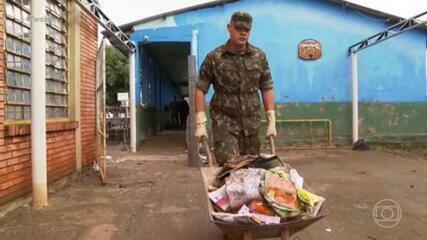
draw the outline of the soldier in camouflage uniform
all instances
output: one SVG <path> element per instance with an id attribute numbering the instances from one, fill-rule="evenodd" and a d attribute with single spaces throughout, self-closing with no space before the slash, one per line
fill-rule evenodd
<path id="1" fill-rule="evenodd" d="M 240 155 L 258 155 L 260 151 L 259 131 L 260 127 L 260 100 L 259 91 L 261 91 L 269 125 L 266 136 L 277 135 L 275 125 L 273 82 L 265 53 L 258 48 L 248 43 L 252 24 L 252 18 L 248 13 L 237 12 L 232 15 L 231 20 L 227 27 L 231 38 L 223 45 L 210 52 L 205 59 L 200 70 L 199 79 L 196 85 L 196 95 L 195 99 L 196 107 L 196 137 L 200 139 L 207 136 L 206 125 L 206 117 L 204 111 L 204 97 L 212 83 L 215 92 L 211 101 L 210 110 L 212 121 L 212 129 L 214 141 L 214 153 L 217 161 L 222 164 L 231 159 Z"/>

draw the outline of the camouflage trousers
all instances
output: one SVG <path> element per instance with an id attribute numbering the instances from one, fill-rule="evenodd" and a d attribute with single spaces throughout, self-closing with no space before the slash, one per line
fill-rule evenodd
<path id="1" fill-rule="evenodd" d="M 214 144 L 214 154 L 217 162 L 221 165 L 230 160 L 236 157 L 243 155 L 259 155 L 260 151 L 260 140 L 258 134 L 251 135 L 247 136 L 242 132 L 238 134 L 232 133 L 223 128 L 220 129 L 216 128 L 212 129 Z"/>

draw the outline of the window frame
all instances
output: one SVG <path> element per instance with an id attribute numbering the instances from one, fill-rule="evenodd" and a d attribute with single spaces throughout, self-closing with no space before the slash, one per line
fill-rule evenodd
<path id="1" fill-rule="evenodd" d="M 22 5 L 25 0 L 5 0 L 4 16 L 4 27 L 5 44 L 3 51 L 5 58 L 4 81 L 5 79 L 4 104 L 5 110 L 4 121 L 4 125 L 15 124 L 27 124 L 31 123 L 31 98 L 27 99 L 31 94 L 31 42 L 30 44 L 31 22 L 21 19 L 26 16 L 31 16 L 31 10 L 24 5 Z M 49 1 L 57 3 L 61 6 L 64 16 L 60 16 L 57 14 L 51 14 L 63 22 L 62 30 L 58 27 L 54 27 L 62 36 L 63 42 L 53 41 L 57 43 L 55 51 L 48 50 L 49 41 L 51 41 L 49 34 L 49 27 L 52 26 L 52 21 L 46 22 L 46 76 L 45 80 L 46 88 L 46 120 L 48 123 L 53 122 L 64 122 L 72 120 L 70 115 L 72 105 L 71 101 L 70 54 L 70 33 L 69 22 L 71 11 L 71 0 L 47 0 L 46 10 L 46 14 L 54 12 L 49 9 Z M 48 64 L 47 57 L 50 54 L 57 59 L 63 59 L 63 65 L 54 67 L 58 72 L 62 72 L 61 76 L 63 80 L 57 79 L 47 75 L 47 71 L 49 67 L 53 67 L 52 64 Z M 19 69 L 9 67 L 8 60 L 9 56 L 18 57 L 28 61 L 28 68 L 29 72 L 22 71 L 23 66 Z M 15 24 L 21 24 L 21 37 L 15 34 L 15 32 L 11 33 L 6 27 L 8 21 L 12 23 L 12 30 Z M 11 98 L 16 100 L 16 96 L 21 97 L 18 99 L 24 99 L 24 102 L 13 102 L 9 100 L 9 92 L 11 88 L 14 91 L 25 91 L 29 94 L 16 94 Z M 65 109 L 65 116 L 53 117 L 49 118 L 49 109 Z M 17 113 L 13 111 L 14 117 L 10 118 L 8 108 L 17 106 L 22 109 L 19 114 L 22 119 L 16 119 Z M 20 81 L 24 86 L 16 84 L 17 77 L 13 78 L 14 85 L 11 85 L 10 74 L 17 74 L 14 76 L 20 76 Z M 23 27 L 28 28 L 28 40 L 25 39 Z M 20 20 L 15 16 L 16 8 L 20 9 Z M 54 104 L 49 104 L 49 96 L 55 96 Z M 29 49 L 24 51 L 24 48 L 28 47 L 22 44 L 29 44 Z M 12 6 L 12 10 L 7 10 L 8 6 Z M 64 113 L 53 113 L 60 116 Z M 20 52 L 16 50 L 19 45 Z M 57 51 L 61 46 L 63 50 Z M 29 80 L 29 87 L 27 82 L 25 79 Z M 47 84 L 57 82 L 57 85 L 53 84 Z M 59 95 L 61 100 L 56 99 Z M 61 84 L 66 86 L 59 87 Z M 11 11 L 13 16 L 9 14 Z"/>

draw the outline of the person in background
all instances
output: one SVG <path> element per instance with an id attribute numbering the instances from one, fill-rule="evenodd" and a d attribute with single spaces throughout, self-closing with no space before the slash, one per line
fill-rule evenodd
<path id="1" fill-rule="evenodd" d="M 179 102 L 178 104 L 176 96 L 173 96 L 173 99 L 169 106 L 169 108 L 171 111 L 171 117 L 172 125 L 174 129 L 178 129 L 179 125 Z"/>
<path id="2" fill-rule="evenodd" d="M 180 102 L 179 103 L 180 122 L 180 127 L 184 129 L 186 128 L 186 123 L 189 112 L 189 106 L 183 95 L 182 98 Z"/>

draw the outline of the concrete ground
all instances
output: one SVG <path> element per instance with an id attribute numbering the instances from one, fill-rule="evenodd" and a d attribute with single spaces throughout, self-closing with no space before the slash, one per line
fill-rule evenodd
<path id="1" fill-rule="evenodd" d="M 95 172 L 87 172 L 78 179 L 59 190 L 50 194 L 48 207 L 39 210 L 26 206 L 18 208 L 0 219 L 0 239 L 142 239 L 207 240 L 222 239 L 222 233 L 208 219 L 206 203 L 200 171 L 187 167 L 183 133 L 170 132 L 153 138 L 143 146 L 144 154 L 129 154 L 120 151 L 120 146 L 110 147 L 109 151 L 113 158 L 109 165 L 108 184 L 102 186 Z M 278 152 L 282 159 L 292 164 L 309 183 L 314 192 L 325 197 L 330 215 L 291 238 L 304 240 L 315 239 L 347 239 L 351 240 L 368 239 L 427 239 L 427 210 L 425 206 L 427 197 L 427 160 L 411 155 L 390 153 L 382 151 L 355 152 L 344 148 L 329 150 L 303 150 Z M 393 213 L 400 209 L 401 215 L 400 222 L 394 227 L 384 228 L 374 222 L 373 211 L 375 204 L 384 199 L 392 199 L 400 206 L 388 205 L 377 208 L 378 220 L 383 217 L 381 224 L 390 226 L 395 219 Z"/>

